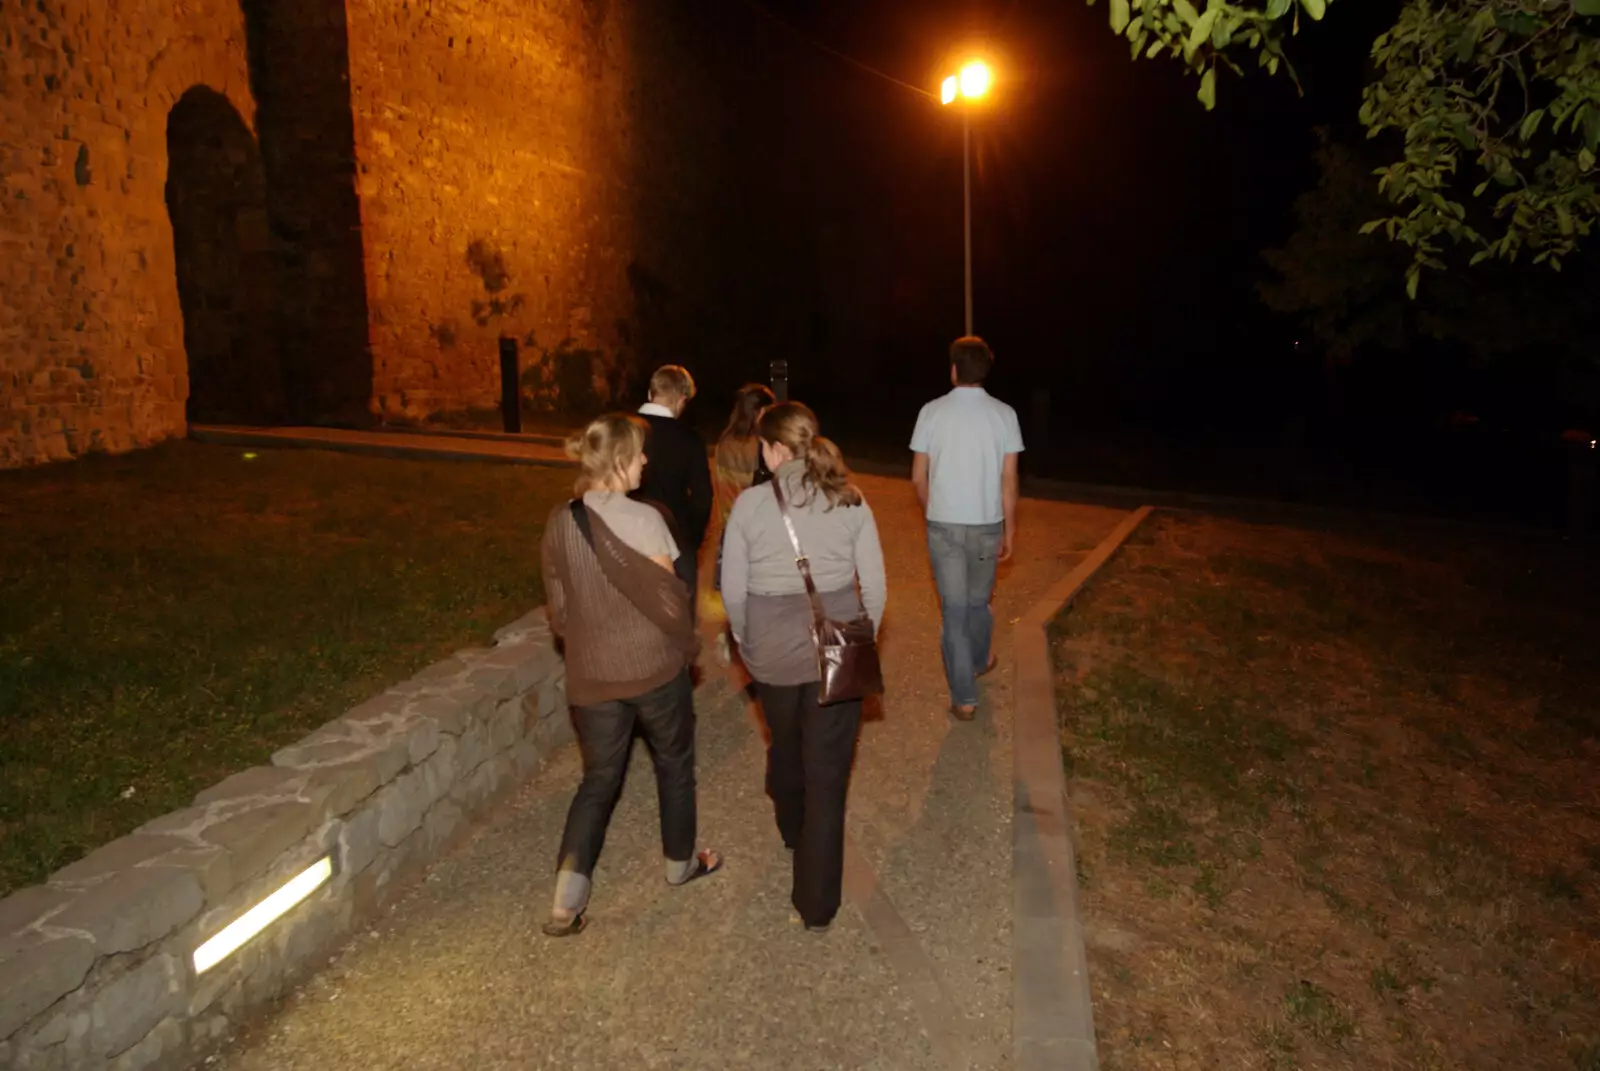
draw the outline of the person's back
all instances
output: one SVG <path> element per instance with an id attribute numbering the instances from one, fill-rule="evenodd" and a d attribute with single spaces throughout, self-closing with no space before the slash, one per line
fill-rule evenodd
<path id="1" fill-rule="evenodd" d="M 990 395 L 981 385 L 963 385 L 923 406 L 912 448 L 927 454 L 929 472 L 926 519 L 941 523 L 979 525 L 1004 523 L 1003 482 L 1006 455 L 1020 449 L 1019 423 L 1013 408 Z"/>
<path id="2" fill-rule="evenodd" d="M 729 518 L 721 584 L 731 626 L 757 691 L 768 730 L 767 786 L 781 838 L 795 852 L 791 900 L 809 930 L 826 930 L 840 905 L 848 787 L 862 710 L 861 699 L 821 703 L 818 651 L 812 636 L 814 615 L 794 543 L 806 559 L 826 616 L 849 621 L 865 610 L 876 633 L 884 612 L 886 591 L 881 548 L 873 515 L 834 444 L 819 435 L 815 414 L 798 402 L 785 402 L 763 411 L 758 428 L 764 457 L 773 471 L 772 486 L 754 486 L 740 495 Z M 786 511 L 796 531 L 792 541 L 784 521 Z"/>
<path id="3" fill-rule="evenodd" d="M 646 446 L 647 461 L 641 482 L 631 497 L 657 504 L 668 512 L 681 553 L 674 563 L 674 572 L 688 585 L 692 607 L 695 603 L 698 579 L 698 557 L 714 504 L 706 444 L 697 432 L 679 419 L 695 391 L 692 376 L 680 366 L 662 366 L 651 377 L 649 401 L 637 411 L 649 424 L 649 436 Z"/>
<path id="4" fill-rule="evenodd" d="M 679 419 L 641 410 L 639 414 L 651 426 L 647 447 L 648 459 L 639 489 L 632 495 L 636 500 L 653 502 L 665 507 L 671 517 L 675 536 L 690 554 L 702 544 L 712 509 L 708 457 L 705 443 L 698 433 Z M 704 475 L 703 490 L 698 477 Z"/>
<path id="5" fill-rule="evenodd" d="M 1013 408 L 989 395 L 982 385 L 993 363 L 992 353 L 980 338 L 962 338 L 951 346 L 951 392 L 923 406 L 910 445 L 913 452 L 912 478 L 920 502 L 925 506 L 930 559 L 940 596 L 943 622 L 942 646 L 954 715 L 970 721 L 977 706 L 976 678 L 993 669 L 997 661 L 991 656 L 992 616 L 989 607 L 997 564 L 1011 555 L 1018 490 L 1017 459 L 1023 447 L 1018 421 Z"/>

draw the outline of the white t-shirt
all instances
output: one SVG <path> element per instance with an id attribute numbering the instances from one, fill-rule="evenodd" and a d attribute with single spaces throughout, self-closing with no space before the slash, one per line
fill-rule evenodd
<path id="1" fill-rule="evenodd" d="M 909 445 L 912 451 L 929 455 L 929 493 L 926 518 L 930 521 L 950 524 L 985 525 L 1003 522 L 1001 478 L 1004 456 L 1024 450 L 1018 419 L 1013 408 L 989 395 L 981 386 L 961 386 L 922 407 Z"/>
<path id="2" fill-rule="evenodd" d="M 583 502 L 600 516 L 622 542 L 647 557 L 665 557 L 675 561 L 679 555 L 679 550 L 661 513 L 651 505 L 633 500 L 620 493 L 590 491 L 583 495 Z"/>

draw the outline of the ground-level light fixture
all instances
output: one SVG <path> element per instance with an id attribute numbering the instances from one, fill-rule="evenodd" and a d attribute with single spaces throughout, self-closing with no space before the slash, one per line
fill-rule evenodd
<path id="1" fill-rule="evenodd" d="M 332 856 L 324 856 L 298 874 L 196 949 L 192 958 L 197 975 L 203 973 L 215 966 L 328 881 L 332 875 Z"/>

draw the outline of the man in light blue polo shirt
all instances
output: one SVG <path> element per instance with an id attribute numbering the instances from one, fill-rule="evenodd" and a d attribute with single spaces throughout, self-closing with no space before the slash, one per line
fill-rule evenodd
<path id="1" fill-rule="evenodd" d="M 928 546 L 942 611 L 942 648 L 954 717 L 971 721 L 978 702 L 976 678 L 992 670 L 998 661 L 990 654 L 993 621 L 990 605 L 997 563 L 1010 557 L 1013 545 L 1018 484 L 1018 454 L 1024 449 L 1015 409 L 989 395 L 982 385 L 993 364 L 993 355 L 982 338 L 962 337 L 950 349 L 952 391 L 922 407 L 910 444 L 913 454 L 912 480 L 926 513 Z"/>

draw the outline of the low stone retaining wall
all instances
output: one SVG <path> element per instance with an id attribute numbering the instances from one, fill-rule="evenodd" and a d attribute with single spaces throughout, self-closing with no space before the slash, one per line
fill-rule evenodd
<path id="1" fill-rule="evenodd" d="M 571 737 L 563 667 L 540 609 L 496 633 L 494 648 L 464 650 L 361 705 L 272 756 L 271 765 L 248 769 L 198 794 L 192 807 L 162 817 L 0 902 L 0 1068 L 99 1071 L 184 1068 L 335 949 L 351 929 L 383 908 L 408 877 L 439 856 L 473 816 L 536 769 L 545 755 Z M 332 858 L 333 876 L 322 888 L 203 975 L 193 968 L 194 950 L 290 879 L 325 856 Z"/>

